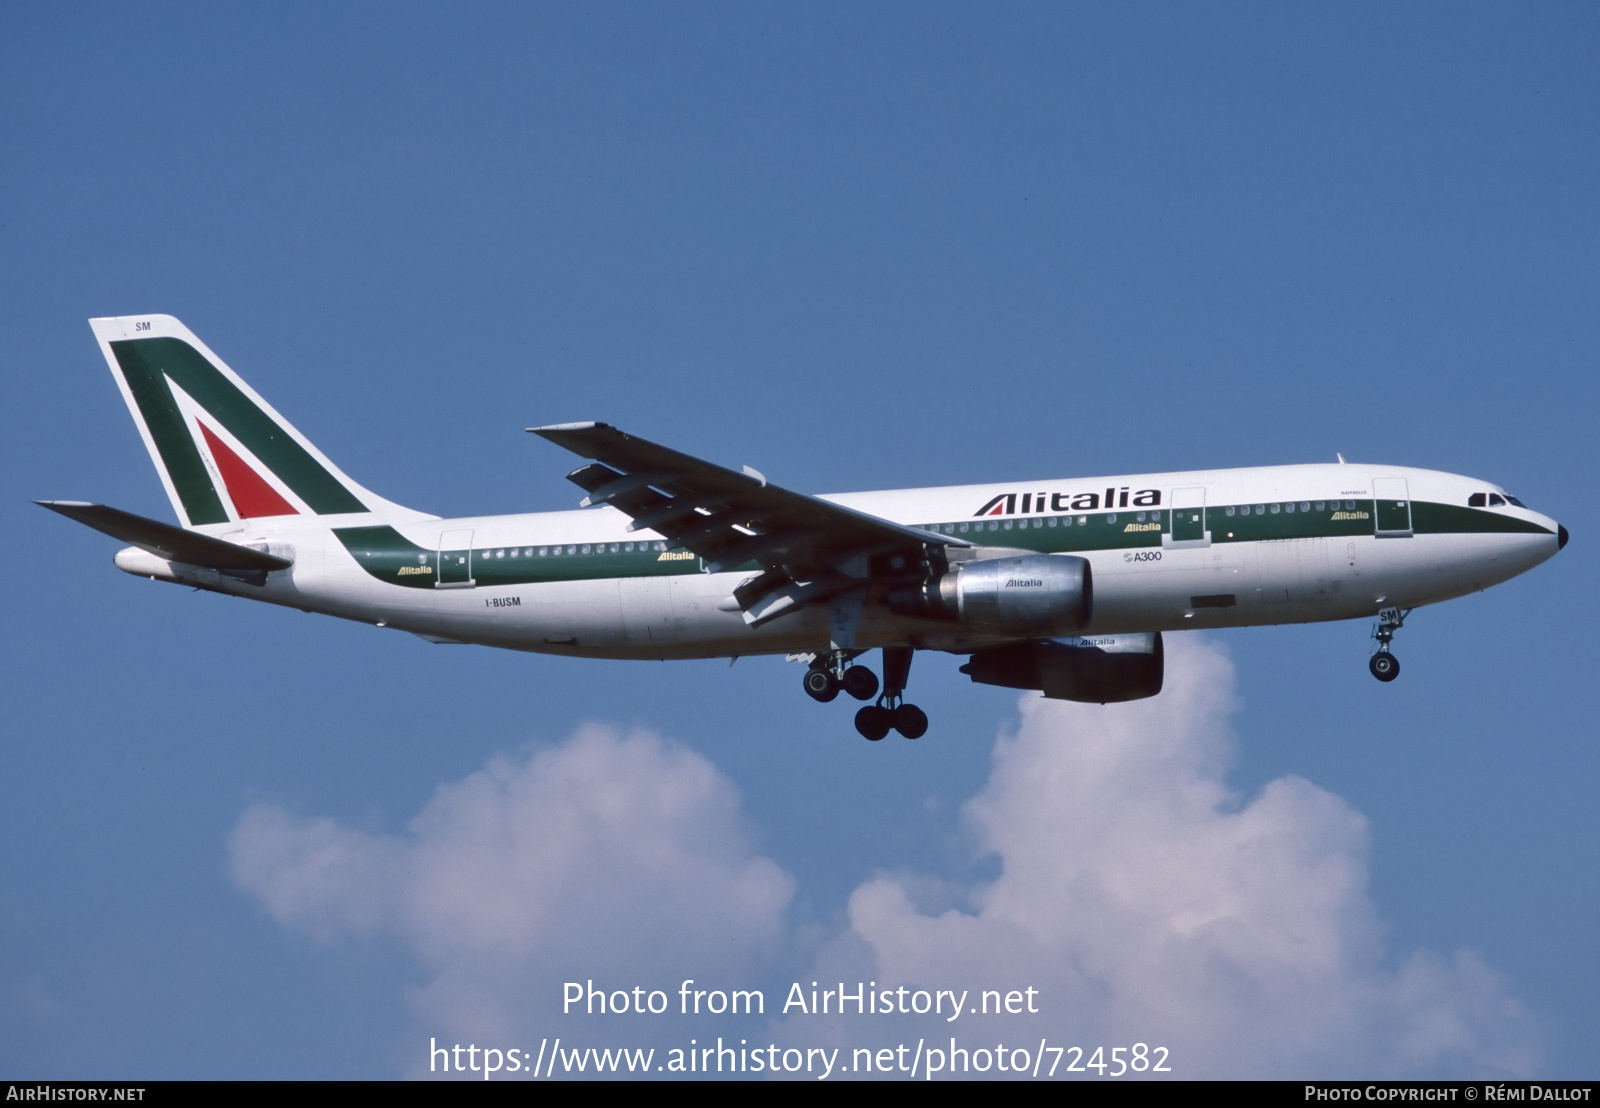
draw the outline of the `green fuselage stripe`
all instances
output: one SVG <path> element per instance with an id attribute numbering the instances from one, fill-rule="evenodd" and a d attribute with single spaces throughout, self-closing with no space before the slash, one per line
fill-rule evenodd
<path id="1" fill-rule="evenodd" d="M 620 543 L 500 546 L 453 552 L 470 554 L 471 578 L 480 587 L 698 573 L 703 561 L 684 551 L 660 548 L 669 544 L 638 542 L 631 553 Z M 1171 536 L 1171 509 L 1069 515 L 1019 516 L 922 525 L 924 529 L 984 545 L 1021 548 L 1046 553 L 1080 554 L 1100 551 L 1162 547 L 1163 535 Z M 1312 538 L 1372 537 L 1378 502 L 1358 499 L 1319 510 L 1286 512 L 1284 502 L 1273 504 L 1247 505 L 1220 506 L 1176 510 L 1202 513 L 1201 531 L 1210 530 L 1212 544 Z M 433 588 L 437 580 L 439 551 L 416 546 L 389 526 L 336 529 L 335 534 L 366 571 L 379 580 L 406 587 Z M 1536 524 L 1487 510 L 1415 501 L 1410 506 L 1414 534 L 1550 533 Z M 739 570 L 755 572 L 762 568 L 753 561 Z"/>
<path id="2" fill-rule="evenodd" d="M 630 553 L 622 542 L 485 548 L 468 551 L 444 551 L 445 556 L 469 554 L 471 581 L 481 587 L 632 577 L 682 575 L 700 572 L 702 561 L 687 551 L 658 549 L 661 544 L 639 541 Z M 335 529 L 334 534 L 369 574 L 385 582 L 413 588 L 433 588 L 438 579 L 440 551 L 419 547 L 388 526 Z"/>
<path id="3" fill-rule="evenodd" d="M 976 543 L 1023 548 L 1054 553 L 1073 553 L 1161 546 L 1163 536 L 1185 538 L 1186 532 L 1173 533 L 1171 509 L 1059 516 L 1017 516 L 925 525 L 926 529 Z M 1289 502 L 1215 506 L 1175 511 L 1202 514 L 1202 522 L 1192 525 L 1197 537 L 1209 530 L 1213 544 L 1311 538 L 1361 537 L 1374 535 L 1379 503 L 1369 500 L 1343 500 L 1320 511 L 1315 508 L 1287 510 Z M 1411 531 L 1416 534 L 1549 533 L 1537 524 L 1487 510 L 1413 500 L 1410 505 Z"/>

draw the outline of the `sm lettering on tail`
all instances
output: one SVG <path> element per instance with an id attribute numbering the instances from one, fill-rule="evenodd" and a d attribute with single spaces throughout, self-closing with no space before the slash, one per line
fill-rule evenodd
<path id="1" fill-rule="evenodd" d="M 1101 492 L 1068 493 L 1042 491 L 1035 493 L 1006 493 L 995 496 L 974 513 L 976 517 L 1022 514 L 1057 513 L 1136 507 L 1159 507 L 1162 493 L 1155 489 L 1132 491 L 1126 487 L 1119 489 L 1112 487 Z"/>

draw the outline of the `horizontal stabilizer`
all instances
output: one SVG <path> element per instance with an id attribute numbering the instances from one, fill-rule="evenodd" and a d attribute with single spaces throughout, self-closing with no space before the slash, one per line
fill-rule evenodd
<path id="1" fill-rule="evenodd" d="M 263 572 L 288 568 L 293 563 L 286 559 L 106 506 L 74 501 L 35 501 L 40 505 L 101 532 L 167 560 L 224 571 L 254 570 Z"/>

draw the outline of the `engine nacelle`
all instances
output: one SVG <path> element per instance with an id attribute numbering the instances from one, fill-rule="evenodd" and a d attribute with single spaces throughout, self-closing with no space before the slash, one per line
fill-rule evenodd
<path id="1" fill-rule="evenodd" d="M 1092 612 L 1092 576 L 1089 561 L 1073 555 L 1027 554 L 959 563 L 915 589 L 898 590 L 887 598 L 890 609 L 904 615 L 954 620 L 973 630 L 997 634 L 1044 637 L 1071 634 L 1088 626 Z"/>
<path id="2" fill-rule="evenodd" d="M 1161 633 L 1151 633 L 1036 641 L 978 651 L 961 670 L 977 683 L 1043 691 L 1045 697 L 1092 703 L 1111 703 L 1152 697 L 1161 691 L 1164 675 L 1164 656 Z"/>

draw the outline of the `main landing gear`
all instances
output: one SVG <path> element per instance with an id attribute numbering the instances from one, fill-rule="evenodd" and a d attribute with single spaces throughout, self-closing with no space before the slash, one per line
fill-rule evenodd
<path id="1" fill-rule="evenodd" d="M 1369 660 L 1369 670 L 1375 678 L 1386 683 L 1395 680 L 1400 672 L 1400 664 L 1397 657 L 1390 652 L 1390 645 L 1396 631 L 1402 627 L 1406 616 L 1410 614 L 1410 608 L 1403 613 L 1397 608 L 1382 608 L 1378 614 L 1379 622 L 1373 634 L 1379 645 Z"/>
<path id="2" fill-rule="evenodd" d="M 860 708 L 855 717 L 855 726 L 859 733 L 870 741 L 880 741 L 893 729 L 908 739 L 920 738 L 928 730 L 928 718 L 920 708 L 902 701 L 913 654 L 911 647 L 885 647 L 884 652 L 884 674 L 883 691 L 874 704 Z M 806 693 L 819 702 L 829 702 L 836 698 L 841 690 L 860 700 L 870 700 L 879 690 L 879 680 L 867 667 L 850 664 L 852 654 L 840 651 L 828 656 L 821 656 L 811 663 L 803 680 Z"/>
<path id="3" fill-rule="evenodd" d="M 841 652 L 831 657 L 820 657 L 812 663 L 803 680 L 803 686 L 807 694 L 819 702 L 832 702 L 842 690 L 858 700 L 868 700 L 877 693 L 879 686 L 878 677 L 864 666 L 849 665 L 850 655 Z"/>

